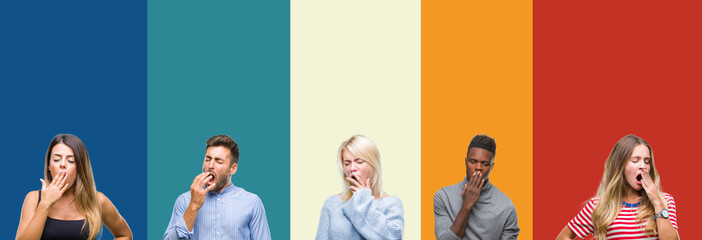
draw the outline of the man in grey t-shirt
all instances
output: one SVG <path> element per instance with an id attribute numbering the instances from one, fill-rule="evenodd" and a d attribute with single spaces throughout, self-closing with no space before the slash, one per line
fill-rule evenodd
<path id="1" fill-rule="evenodd" d="M 517 239 L 519 232 L 516 209 L 514 205 L 508 197 L 496 187 L 489 182 L 488 176 L 494 165 L 494 159 L 496 147 L 495 140 L 486 135 L 476 135 L 469 145 L 465 161 L 466 171 L 466 176 L 463 181 L 457 184 L 441 188 L 434 196 L 435 232 L 437 239 L 483 239 L 487 240 L 498 239 Z"/>

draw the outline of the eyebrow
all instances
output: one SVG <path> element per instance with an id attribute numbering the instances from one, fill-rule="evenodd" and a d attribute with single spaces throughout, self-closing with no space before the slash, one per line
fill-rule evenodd
<path id="1" fill-rule="evenodd" d="M 467 159 L 479 162 L 489 162 L 492 160 L 481 161 L 477 159 L 471 158 L 469 158 Z"/>

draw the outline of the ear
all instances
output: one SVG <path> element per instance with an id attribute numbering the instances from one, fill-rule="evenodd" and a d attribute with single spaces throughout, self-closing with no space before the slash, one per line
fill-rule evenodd
<path id="1" fill-rule="evenodd" d="M 232 165 L 229 170 L 230 175 L 234 175 L 236 172 L 238 168 L 238 164 L 236 163 L 232 164 Z"/>

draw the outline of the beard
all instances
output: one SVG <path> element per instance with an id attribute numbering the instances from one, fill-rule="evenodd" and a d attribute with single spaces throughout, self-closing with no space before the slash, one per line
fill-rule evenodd
<path id="1" fill-rule="evenodd" d="M 227 180 L 229 176 L 229 175 L 224 176 L 220 174 L 216 174 L 216 173 L 212 171 L 207 171 L 210 173 L 214 174 L 215 178 L 215 183 L 214 181 L 215 187 L 210 191 L 215 192 L 220 192 L 227 184 Z M 209 182 L 205 187 L 209 187 L 210 186 Z"/>

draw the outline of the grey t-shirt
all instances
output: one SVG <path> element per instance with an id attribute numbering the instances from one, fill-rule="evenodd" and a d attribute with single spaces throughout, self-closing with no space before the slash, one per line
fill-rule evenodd
<path id="1" fill-rule="evenodd" d="M 516 208 L 510 199 L 496 187 L 487 181 L 481 190 L 481 193 L 476 203 L 471 210 L 463 239 L 500 240 L 511 239 L 517 239 L 519 231 Z M 461 194 L 464 185 L 467 184 L 467 177 L 463 181 L 457 184 L 441 188 L 434 196 L 435 234 L 438 240 L 450 239 L 461 240 L 450 229 L 462 205 L 463 201 Z"/>

